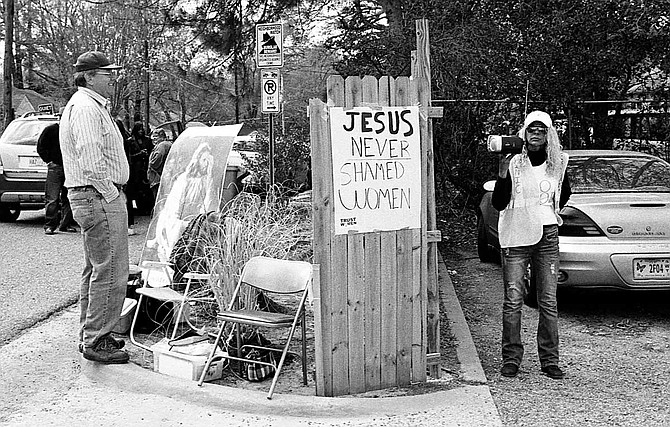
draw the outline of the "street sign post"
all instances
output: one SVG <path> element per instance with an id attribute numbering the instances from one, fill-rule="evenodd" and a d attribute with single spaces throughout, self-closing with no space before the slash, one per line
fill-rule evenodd
<path id="1" fill-rule="evenodd" d="M 256 44 L 257 68 L 279 68 L 283 67 L 283 30 L 282 23 L 271 23 L 267 24 L 256 24 Z"/>
<path id="2" fill-rule="evenodd" d="M 274 127 L 273 123 L 275 114 L 281 112 L 281 96 L 280 73 L 278 69 L 265 69 L 261 71 L 261 95 L 262 99 L 261 106 L 261 112 L 269 115 L 269 137 L 270 141 L 269 146 L 269 176 L 270 186 L 274 187 Z"/>
<path id="3" fill-rule="evenodd" d="M 262 92 L 261 113 L 278 113 L 281 111 L 280 94 L 280 75 L 279 70 L 273 69 L 265 69 L 261 71 L 261 90 Z"/>
<path id="4" fill-rule="evenodd" d="M 274 139 L 273 116 L 281 111 L 281 92 L 279 68 L 283 67 L 283 27 L 281 22 L 278 23 L 256 24 L 256 57 L 257 67 L 261 69 L 261 112 L 269 115 L 269 180 L 270 188 L 274 187 Z"/>

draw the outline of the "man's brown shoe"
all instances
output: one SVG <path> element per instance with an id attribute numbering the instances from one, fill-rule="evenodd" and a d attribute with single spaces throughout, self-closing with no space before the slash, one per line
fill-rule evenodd
<path id="1" fill-rule="evenodd" d="M 118 348 L 117 342 L 110 336 L 105 336 L 98 341 L 93 347 L 85 347 L 83 350 L 83 356 L 85 359 L 104 364 L 121 364 L 129 362 L 129 355 L 124 351 Z"/>
<path id="2" fill-rule="evenodd" d="M 111 335 L 107 336 L 112 339 L 115 342 L 118 349 L 122 349 L 125 345 L 125 340 L 121 339 L 122 338 L 117 338 Z"/>
<path id="3" fill-rule="evenodd" d="M 125 340 L 124 340 L 120 338 L 116 338 L 110 335 L 109 336 L 110 338 L 115 341 L 116 345 L 118 349 L 122 349 L 125 345 Z M 80 342 L 78 346 L 79 353 L 83 353 L 84 345 L 84 344 Z"/>

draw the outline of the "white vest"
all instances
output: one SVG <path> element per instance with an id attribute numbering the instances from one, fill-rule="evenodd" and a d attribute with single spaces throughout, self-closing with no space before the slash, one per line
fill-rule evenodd
<path id="1" fill-rule="evenodd" d="M 527 156 L 517 154 L 511 160 L 508 171 L 512 181 L 511 198 L 506 208 L 500 212 L 498 223 L 499 239 L 501 248 L 529 246 L 539 242 L 543 233 L 543 225 L 540 201 L 540 191 L 538 183 L 532 171 L 532 166 Z M 557 224 L 562 226 L 562 218 L 558 215 L 561 187 L 568 161 L 567 153 L 561 153 L 561 161 L 560 174 L 557 178 L 557 185 L 553 195 L 553 208 Z"/>

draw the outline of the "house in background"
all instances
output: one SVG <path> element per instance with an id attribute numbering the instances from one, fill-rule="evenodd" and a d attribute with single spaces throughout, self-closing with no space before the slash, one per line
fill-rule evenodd
<path id="1" fill-rule="evenodd" d="M 25 89 L 13 88 L 12 94 L 12 103 L 15 113 L 15 117 L 20 117 L 28 112 L 39 111 L 39 106 L 49 104 L 53 105 L 53 110 L 57 112 L 59 106 L 52 100 L 40 94 L 33 90 Z M 4 102 L 4 92 L 0 92 L 0 101 Z"/>

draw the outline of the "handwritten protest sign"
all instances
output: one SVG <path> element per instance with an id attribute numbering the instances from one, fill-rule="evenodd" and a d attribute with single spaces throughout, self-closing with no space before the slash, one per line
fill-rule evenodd
<path id="1" fill-rule="evenodd" d="M 395 230 L 405 228 L 420 228 L 421 198 L 421 160 L 418 107 L 385 107 L 375 108 L 361 107 L 350 109 L 330 107 L 333 170 L 335 234 L 345 234 L 351 231 L 360 233 L 373 231 Z"/>

